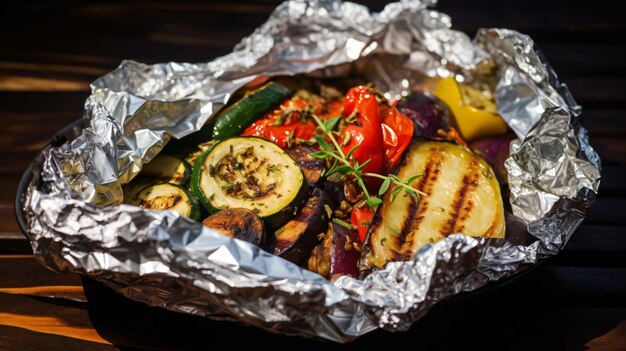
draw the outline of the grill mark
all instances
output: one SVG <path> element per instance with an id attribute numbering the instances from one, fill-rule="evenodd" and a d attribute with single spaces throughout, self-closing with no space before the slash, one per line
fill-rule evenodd
<path id="1" fill-rule="evenodd" d="M 456 232 L 462 231 L 465 227 L 462 223 L 468 219 L 469 215 L 474 207 L 474 204 L 472 200 L 467 201 L 468 195 L 476 189 L 478 185 L 478 180 L 480 175 L 478 171 L 478 163 L 476 160 L 472 160 L 468 166 L 468 170 L 464 175 L 461 186 L 455 195 L 451 208 L 450 215 L 440 230 L 441 235 L 445 237 L 446 236 Z"/>
<path id="2" fill-rule="evenodd" d="M 409 214 L 402 227 L 400 238 L 406 251 L 411 251 L 413 236 L 410 234 L 414 234 L 418 231 L 428 207 L 428 198 L 420 200 L 419 204 L 411 201 L 409 207 Z M 431 148 L 429 157 L 426 163 L 423 176 L 418 179 L 418 182 L 415 188 L 428 194 L 432 192 L 433 185 L 436 183 L 441 172 L 441 167 L 443 162 L 442 153 L 442 149 L 438 148 Z"/>

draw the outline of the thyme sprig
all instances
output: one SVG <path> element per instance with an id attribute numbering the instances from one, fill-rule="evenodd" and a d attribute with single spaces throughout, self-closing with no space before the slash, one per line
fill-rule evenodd
<path id="1" fill-rule="evenodd" d="M 382 203 L 381 197 L 388 191 L 392 184 L 396 185 L 391 192 L 391 202 L 402 192 L 412 197 L 414 201 L 419 202 L 419 195 L 428 195 L 412 187 L 410 183 L 422 175 L 415 175 L 405 180 L 401 179 L 394 174 L 385 175 L 363 171 L 370 160 L 360 163 L 352 157 L 359 145 L 357 144 L 346 153 L 344 153 L 335 136 L 334 128 L 340 123 L 341 116 L 334 117 L 323 121 L 316 115 L 311 115 L 312 119 L 317 123 L 320 133 L 314 136 L 321 150 L 310 154 L 313 158 L 329 160 L 332 162 L 330 168 L 326 170 L 325 175 L 329 176 L 336 173 L 344 177 L 352 176 L 363 192 L 365 203 L 372 208 Z M 364 177 L 377 178 L 383 180 L 378 192 L 377 196 L 371 196 L 365 184 Z"/>

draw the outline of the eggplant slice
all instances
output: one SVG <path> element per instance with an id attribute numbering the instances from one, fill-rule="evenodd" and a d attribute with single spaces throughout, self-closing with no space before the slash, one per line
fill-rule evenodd
<path id="1" fill-rule="evenodd" d="M 265 241 L 265 231 L 263 223 L 260 217 L 250 210 L 241 208 L 234 208 L 232 209 L 224 209 L 210 216 L 203 220 L 202 224 L 207 227 L 223 234 L 227 236 L 252 243 L 258 246 L 263 246 Z"/>
<path id="2" fill-rule="evenodd" d="M 309 186 L 315 186 L 319 184 L 321 180 L 325 169 L 323 160 L 311 157 L 310 154 L 316 152 L 316 151 L 313 147 L 301 145 L 285 149 L 285 151 L 301 168 Z"/>
<path id="3" fill-rule="evenodd" d="M 298 263 L 305 259 L 312 249 L 319 241 L 318 236 L 326 230 L 328 220 L 324 205 L 327 204 L 327 196 L 320 188 L 314 188 L 308 200 L 298 215 L 275 232 L 275 243 L 273 247 L 272 253 L 282 257 L 294 263 Z"/>

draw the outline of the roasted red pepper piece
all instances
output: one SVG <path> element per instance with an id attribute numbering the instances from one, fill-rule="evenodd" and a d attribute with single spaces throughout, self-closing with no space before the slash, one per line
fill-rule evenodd
<path id="1" fill-rule="evenodd" d="M 382 125 L 383 137 L 384 159 L 385 171 L 387 173 L 395 168 L 400 160 L 403 153 L 408 146 L 412 138 L 414 130 L 413 122 L 405 115 L 398 110 L 395 106 L 381 106 L 381 116 L 383 116 Z"/>
<path id="2" fill-rule="evenodd" d="M 298 139 L 304 140 L 308 140 L 313 137 L 316 127 L 314 122 L 310 119 L 302 120 L 301 115 L 302 111 L 307 107 L 308 102 L 302 99 L 294 98 L 283 103 L 280 108 L 276 109 L 261 119 L 255 122 L 246 129 L 241 136 L 254 136 L 263 138 L 272 141 L 282 148 L 286 148 Z"/>
<path id="3" fill-rule="evenodd" d="M 343 115 L 353 121 L 345 126 L 340 137 L 341 148 L 344 153 L 348 153 L 354 146 L 359 145 L 352 155 L 359 164 L 364 164 L 367 160 L 371 160 L 364 169 L 364 172 L 380 173 L 383 168 L 383 139 L 379 107 L 375 96 L 367 86 L 358 86 L 351 89 L 347 94 L 344 101 L 343 110 Z"/>
<path id="4" fill-rule="evenodd" d="M 365 240 L 365 239 L 370 223 L 374 215 L 373 209 L 364 203 L 360 204 L 355 206 L 351 213 L 351 224 L 357 229 L 360 240 L 362 244 Z"/>
<path id="5" fill-rule="evenodd" d="M 246 129 L 241 135 L 244 136 L 253 136 L 260 137 L 273 142 L 282 148 L 286 148 L 293 143 L 298 144 L 298 140 L 308 140 L 312 138 L 316 129 L 316 125 L 314 121 L 309 118 L 303 120 L 302 114 L 305 109 L 312 109 L 320 118 L 325 119 L 336 116 L 341 113 L 342 101 L 332 101 L 327 103 L 322 99 L 318 97 L 309 101 L 299 98 L 295 98 L 285 101 L 281 106 L 255 122 Z"/>

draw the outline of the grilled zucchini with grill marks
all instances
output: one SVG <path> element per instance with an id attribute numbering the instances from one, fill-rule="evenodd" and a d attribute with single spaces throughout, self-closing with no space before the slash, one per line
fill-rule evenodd
<path id="1" fill-rule="evenodd" d="M 192 192 L 198 197 L 202 205 L 211 213 L 228 208 L 244 208 L 252 211 L 263 219 L 268 228 L 275 229 L 293 217 L 301 206 L 307 191 L 307 186 L 302 171 L 296 162 L 274 143 L 260 138 L 252 137 L 235 137 L 217 143 L 197 160 L 193 170 L 191 185 Z"/>
<path id="2" fill-rule="evenodd" d="M 498 183 L 495 174 L 485 160 L 459 145 L 445 142 L 421 141 L 414 141 L 410 146 L 405 159 L 397 174 L 400 179 L 406 179 L 417 174 L 423 175 L 411 184 L 415 188 L 426 193 L 417 204 L 410 196 L 399 196 L 390 202 L 390 191 L 385 195 L 369 228 L 359 267 L 363 271 L 382 267 L 388 262 L 408 259 L 424 245 L 435 242 L 453 233 L 460 233 L 477 237 L 504 237 L 505 227 L 503 204 Z"/>
<path id="3" fill-rule="evenodd" d="M 123 186 L 125 203 L 130 203 L 136 200 L 135 198 L 140 191 L 147 187 L 161 183 L 170 183 L 183 186 L 188 184 L 191 174 L 191 167 L 189 163 L 173 155 L 160 154 L 144 165 L 140 173 L 129 183 Z"/>
<path id="4" fill-rule="evenodd" d="M 187 190 L 177 185 L 168 183 L 163 183 L 145 188 L 138 193 L 130 202 L 131 205 L 136 205 L 145 209 L 158 210 L 173 210 L 177 212 L 181 215 L 196 220 L 200 220 L 200 215 L 199 204 L 193 195 Z"/>

